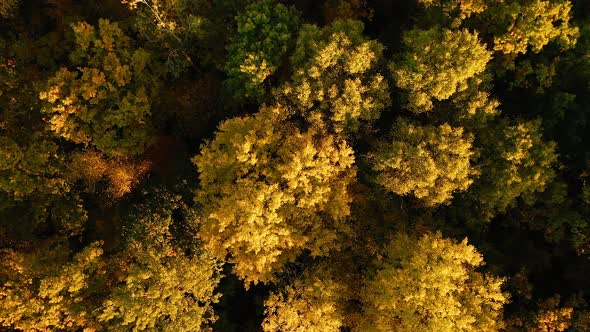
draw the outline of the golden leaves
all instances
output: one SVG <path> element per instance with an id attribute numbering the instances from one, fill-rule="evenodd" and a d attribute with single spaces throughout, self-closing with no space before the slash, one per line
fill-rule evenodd
<path id="1" fill-rule="evenodd" d="M 349 213 L 350 200 L 347 188 L 355 173 L 353 151 L 343 140 L 311 130 L 303 132 L 281 122 L 277 116 L 284 112 L 280 107 L 268 107 L 253 116 L 231 119 L 222 123 L 214 140 L 201 150 L 201 154 L 193 159 L 199 170 L 202 189 L 197 195 L 197 201 L 204 205 L 204 222 L 199 235 L 209 249 L 222 257 L 229 253 L 229 260 L 235 263 L 234 271 L 247 283 L 271 280 L 273 272 L 279 271 L 286 262 L 291 260 L 304 249 L 310 250 L 313 255 L 322 255 L 334 248 L 334 234 L 345 230 L 344 219 Z"/>

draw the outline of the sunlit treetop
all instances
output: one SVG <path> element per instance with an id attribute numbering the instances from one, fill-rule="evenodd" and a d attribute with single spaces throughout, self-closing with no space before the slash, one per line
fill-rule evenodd
<path id="1" fill-rule="evenodd" d="M 39 246 L 35 251 L 24 253 L 10 250 L 1 252 L 3 262 L 0 267 L 0 326 L 7 328 L 14 328 L 25 331 L 72 330 L 86 328 L 90 330 L 98 330 L 100 326 L 94 318 L 93 312 L 97 307 L 97 303 L 89 300 L 101 290 L 95 288 L 93 280 L 102 273 L 102 252 L 101 246 L 98 242 L 90 245 L 74 256 L 73 260 L 68 260 L 69 249 L 55 243 L 49 243 L 50 247 Z"/>
<path id="2" fill-rule="evenodd" d="M 322 29 L 314 25 L 304 25 L 299 32 L 295 49 L 291 58 L 291 64 L 295 71 L 290 81 L 276 91 L 279 95 L 286 97 L 288 104 L 303 115 L 310 122 L 325 122 L 336 132 L 355 132 L 362 121 L 370 121 L 379 118 L 380 112 L 390 104 L 389 89 L 384 77 L 378 70 L 382 57 L 383 46 L 377 40 L 369 40 L 363 33 L 363 22 L 350 20 L 337 20 Z"/>
<path id="3" fill-rule="evenodd" d="M 544 0 L 522 0 L 508 1 L 504 0 L 493 6 L 485 12 L 483 17 L 488 29 L 494 36 L 494 49 L 505 54 L 514 55 L 526 53 L 529 47 L 533 52 L 538 53 L 549 43 L 554 41 L 566 49 L 575 46 L 579 33 L 579 29 L 571 24 L 571 15 L 572 3 L 567 0 L 558 0 L 554 1 Z"/>
<path id="4" fill-rule="evenodd" d="M 491 54 L 479 40 L 477 33 L 472 33 L 467 30 L 452 31 L 436 27 L 429 30 L 412 30 L 404 34 L 403 44 L 405 48 L 403 53 L 391 64 L 390 68 L 396 85 L 405 92 L 406 107 L 413 112 L 418 113 L 430 111 L 433 106 L 433 101 L 449 99 L 454 93 L 467 89 L 469 79 L 483 72 L 491 58 Z"/>
<path id="5" fill-rule="evenodd" d="M 472 177 L 477 174 L 470 164 L 474 152 L 472 147 L 473 137 L 464 133 L 462 128 L 454 128 L 446 124 L 438 126 L 420 126 L 404 120 L 398 120 L 394 126 L 392 139 L 379 143 L 375 150 L 368 154 L 368 159 L 377 175 L 376 180 L 387 190 L 400 195 L 409 195 L 413 196 L 428 206 L 432 206 L 443 203 L 449 203 L 454 192 L 459 192 L 467 190 L 473 181 Z"/>
<path id="6" fill-rule="evenodd" d="M 348 186 L 355 174 L 353 151 L 344 140 L 315 130 L 301 131 L 292 125 L 277 121 L 277 117 L 286 111 L 281 107 L 268 107 L 253 116 L 234 118 L 221 123 L 214 139 L 192 160 L 198 168 L 201 187 L 195 199 L 202 207 L 203 220 L 199 235 L 210 250 L 222 258 L 227 257 L 234 264 L 233 271 L 248 284 L 273 280 L 273 272 L 280 272 L 285 263 L 292 260 L 305 249 L 313 256 L 324 255 L 339 247 L 336 241 L 339 234 L 348 229 L 345 219 L 350 214 Z"/>
<path id="7" fill-rule="evenodd" d="M 109 263 L 118 269 L 112 292 L 104 302 L 98 319 L 110 330 L 125 331 L 131 330 L 168 331 L 211 331 L 211 325 L 216 319 L 212 306 L 221 296 L 215 291 L 221 276 L 221 263 L 198 246 L 182 247 L 177 237 L 173 233 L 174 213 L 183 208 L 181 197 L 163 189 L 154 189 L 144 196 L 145 202 L 134 207 L 129 217 L 132 223 L 125 233 L 125 248 Z"/>
<path id="8" fill-rule="evenodd" d="M 444 238 L 438 233 L 434 235 L 426 234 L 417 239 L 400 233 L 387 246 L 379 269 L 374 277 L 368 281 L 362 292 L 363 312 L 363 319 L 357 331 L 431 331 L 444 332 L 467 331 L 498 331 L 503 327 L 502 316 L 503 307 L 508 301 L 508 297 L 501 289 L 503 279 L 476 271 L 483 265 L 483 258 L 472 245 L 467 244 L 467 239 L 460 242 Z"/>
<path id="9" fill-rule="evenodd" d="M 271 293 L 264 303 L 265 309 L 265 318 L 262 324 L 263 330 L 267 332 L 281 331 L 290 332 L 320 331 L 325 332 L 338 332 L 344 325 L 344 299 L 347 292 L 345 286 L 330 274 L 334 273 L 326 266 L 320 265 L 307 271 L 301 276 L 280 290 Z"/>
<path id="10" fill-rule="evenodd" d="M 265 94 L 265 88 L 263 84 L 266 78 L 276 71 L 286 53 L 293 34 L 299 25 L 299 14 L 294 7 L 288 7 L 273 0 L 265 0 L 252 3 L 244 11 L 236 17 L 237 25 L 237 31 L 227 48 L 229 54 L 225 69 L 229 77 L 226 82 L 238 100 L 242 99 L 261 102 Z"/>
<path id="11" fill-rule="evenodd" d="M 117 24 L 101 18 L 97 29 L 83 21 L 72 25 L 76 39 L 76 48 L 70 53 L 71 69 L 63 67 L 47 81 L 46 89 L 40 93 L 40 99 L 46 102 L 42 110 L 47 116 L 48 128 L 58 136 L 76 143 L 93 146 L 110 155 L 140 154 L 151 140 L 150 132 L 151 96 L 155 93 L 157 78 L 153 72 L 149 53 L 132 45 L 132 40 L 124 34 Z"/>

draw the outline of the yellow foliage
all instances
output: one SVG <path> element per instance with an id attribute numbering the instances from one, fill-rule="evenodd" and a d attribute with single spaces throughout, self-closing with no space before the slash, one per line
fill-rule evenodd
<path id="1" fill-rule="evenodd" d="M 378 173 L 376 181 L 390 191 L 399 195 L 412 195 L 422 201 L 430 207 L 442 203 L 449 203 L 454 192 L 466 191 L 473 182 L 471 178 L 478 173 L 470 166 L 470 160 L 474 154 L 472 146 L 473 138 L 463 133 L 463 128 L 454 128 L 446 124 L 437 127 L 431 126 L 418 126 L 401 119 L 395 125 L 392 142 L 381 143 L 374 152 L 369 153 L 368 158 L 372 163 L 372 168 Z"/>
<path id="2" fill-rule="evenodd" d="M 369 40 L 362 34 L 363 24 L 358 21 L 337 21 L 321 29 L 312 25 L 304 25 L 299 33 L 296 48 L 291 59 L 293 66 L 296 70 L 290 81 L 276 91 L 279 98 L 286 98 L 286 103 L 303 114 L 309 122 L 327 122 L 337 132 L 357 130 L 361 120 L 370 121 L 379 118 L 381 110 L 390 105 L 388 85 L 378 68 L 382 55 L 383 46 L 375 40 Z"/>
<path id="3" fill-rule="evenodd" d="M 561 332 L 567 330 L 570 326 L 573 316 L 574 309 L 571 307 L 567 307 L 559 308 L 559 296 L 548 299 L 540 304 L 540 311 L 534 316 L 534 324 L 530 324 L 526 326 L 527 332 Z"/>
<path id="4" fill-rule="evenodd" d="M 73 262 L 65 262 L 68 252 L 59 246 L 31 253 L 18 253 L 11 251 L 3 254 L 11 255 L 8 266 L 0 266 L 0 277 L 6 276 L 7 281 L 0 285 L 0 326 L 27 331 L 71 330 L 98 331 L 99 327 L 94 319 L 92 312 L 93 308 L 85 305 L 83 301 L 87 300 L 90 279 L 97 270 L 102 254 L 101 244 L 97 242 L 92 244 L 75 256 Z"/>
<path id="5" fill-rule="evenodd" d="M 155 90 L 157 81 L 150 68 L 146 66 L 149 62 L 149 55 L 145 50 L 132 48 L 130 38 L 125 35 L 116 23 L 111 23 L 107 20 L 100 19 L 98 30 L 84 21 L 72 25 L 76 39 L 76 47 L 70 54 L 73 69 L 61 68 L 47 82 L 45 89 L 39 93 L 39 98 L 46 103 L 42 106 L 42 112 L 48 115 L 47 122 L 49 129 L 57 135 L 73 142 L 93 146 L 108 154 L 117 156 L 129 154 L 136 155 L 141 153 L 150 140 L 150 127 L 148 121 L 151 105 L 148 96 Z"/>
<path id="6" fill-rule="evenodd" d="M 75 153 L 72 158 L 69 165 L 70 176 L 75 180 L 82 179 L 87 185 L 92 187 L 98 182 L 104 179 L 108 180 L 109 184 L 107 191 L 115 198 L 119 198 L 129 193 L 139 184 L 142 179 L 151 168 L 151 163 L 146 160 L 134 160 L 130 158 L 108 158 L 99 152 L 90 150 L 83 152 Z"/>
<path id="7" fill-rule="evenodd" d="M 304 250 L 309 250 L 313 256 L 325 255 L 331 250 L 337 248 L 335 241 L 339 232 L 347 231 L 345 219 L 349 214 L 350 199 L 347 187 L 355 174 L 353 150 L 343 140 L 312 130 L 303 132 L 277 120 L 285 111 L 279 107 L 263 108 L 257 115 L 227 120 L 221 124 L 214 140 L 202 149 L 201 153 L 192 160 L 198 166 L 201 188 L 196 199 L 202 205 L 204 218 L 199 235 L 210 250 L 222 258 L 229 254 L 229 261 L 235 263 L 234 272 L 248 283 L 272 280 L 272 273 L 280 271 L 284 263 L 292 260 Z"/>
<path id="8" fill-rule="evenodd" d="M 494 49 L 505 54 L 517 55 L 521 53 L 526 53 L 530 45 L 533 52 L 538 53 L 551 41 L 555 41 L 565 48 L 572 48 L 576 43 L 579 32 L 578 28 L 570 25 L 572 3 L 570 1 L 564 0 L 551 1 L 545 0 L 523 0 L 521 1 L 503 1 L 490 10 L 487 15 L 491 25 L 499 25 L 503 34 L 497 34 L 494 39 Z"/>
<path id="9" fill-rule="evenodd" d="M 430 111 L 433 106 L 433 100 L 446 100 L 456 93 L 467 89 L 469 79 L 483 72 L 491 58 L 491 54 L 479 40 L 477 33 L 472 33 L 467 30 L 452 31 L 436 27 L 429 30 L 411 30 L 404 35 L 404 45 L 406 49 L 399 59 L 390 66 L 396 85 L 407 93 L 406 97 L 408 109 L 416 113 Z"/>
<path id="10" fill-rule="evenodd" d="M 507 303 L 508 298 L 501 290 L 503 279 L 480 273 L 475 270 L 483 264 L 483 258 L 473 246 L 467 244 L 466 239 L 459 243 L 443 238 L 440 233 L 433 235 L 427 234 L 418 239 L 399 234 L 387 247 L 382 265 L 375 276 L 367 284 L 362 293 L 364 317 L 357 331 L 406 331 L 410 332 L 419 331 L 447 332 L 468 331 L 499 331 L 503 325 L 501 320 L 503 305 Z"/>
<path id="11" fill-rule="evenodd" d="M 434 7 L 440 7 L 445 15 L 453 19 L 450 26 L 455 27 L 460 26 L 461 22 L 474 14 L 479 14 L 488 8 L 488 4 L 491 0 L 422 0 L 418 0 L 418 2 L 427 8 Z"/>
<path id="12" fill-rule="evenodd" d="M 264 332 L 273 332 L 277 331 L 286 332 L 338 332 L 343 325 L 344 316 L 341 299 L 345 287 L 326 275 L 325 271 L 317 269 L 311 273 L 307 273 L 300 279 L 296 279 L 292 284 L 277 292 L 273 292 L 264 303 L 265 309 L 265 318 L 262 325 Z"/>

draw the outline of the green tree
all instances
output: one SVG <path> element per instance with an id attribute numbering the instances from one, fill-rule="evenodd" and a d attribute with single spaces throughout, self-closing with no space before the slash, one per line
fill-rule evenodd
<path id="1" fill-rule="evenodd" d="M 380 112 L 390 104 L 388 86 L 383 76 L 378 70 L 382 57 L 383 46 L 377 40 L 369 40 L 363 33 L 364 26 L 362 22 L 350 20 L 337 20 L 323 28 L 306 24 L 301 28 L 291 60 L 291 64 L 295 71 L 290 81 L 277 90 L 278 97 L 286 97 L 286 104 L 302 114 L 311 123 L 328 123 L 336 132 L 357 130 L 361 120 L 368 121 L 379 118 Z"/>
<path id="2" fill-rule="evenodd" d="M 544 0 L 517 0 L 509 1 L 503 0 L 491 7 L 483 15 L 482 19 L 485 23 L 487 32 L 491 33 L 494 37 L 494 50 L 513 56 L 526 53 L 530 46 L 533 52 L 538 53 L 553 40 L 564 48 L 571 48 L 575 45 L 579 32 L 578 28 L 570 24 L 572 3 L 567 0 L 558 0 L 554 1 Z"/>
<path id="3" fill-rule="evenodd" d="M 114 331 L 127 331 L 131 329 L 135 331 L 211 331 L 209 325 L 216 320 L 212 305 L 217 302 L 220 296 L 215 290 L 221 277 L 221 264 L 195 242 L 188 246 L 182 246 L 181 237 L 186 236 L 174 231 L 174 213 L 183 208 L 181 197 L 165 190 L 154 191 L 155 197 L 144 197 L 148 202 L 134 207 L 133 211 L 129 217 L 132 224 L 126 234 L 126 243 L 124 248 L 110 264 L 117 269 L 117 278 L 113 283 L 112 292 L 104 302 L 98 320 Z"/>
<path id="4" fill-rule="evenodd" d="M 58 136 L 76 143 L 92 145 L 110 155 L 140 154 L 151 140 L 151 130 L 150 121 L 151 103 L 150 98 L 155 92 L 158 80 L 150 59 L 150 54 L 143 49 L 134 47 L 130 38 L 126 36 L 116 23 L 111 23 L 107 20 L 101 19 L 97 30 L 89 24 L 83 22 L 72 25 L 76 39 L 76 47 L 70 55 L 71 64 L 75 69 L 62 68 L 48 80 L 46 89 L 40 93 L 40 98 L 46 103 L 41 111 L 48 115 L 48 128 Z"/>
<path id="5" fill-rule="evenodd" d="M 222 258 L 229 256 L 229 262 L 234 263 L 234 272 L 248 284 L 271 281 L 274 272 L 280 272 L 285 263 L 292 260 L 305 249 L 313 256 L 325 255 L 339 246 L 336 241 L 339 234 L 348 229 L 345 219 L 349 214 L 350 197 L 347 188 L 355 175 L 353 150 L 343 140 L 312 129 L 304 132 L 276 119 L 286 111 L 280 107 L 263 108 L 257 115 L 226 120 L 220 125 L 215 138 L 192 160 L 198 168 L 201 187 L 196 197 L 197 202 L 202 206 L 203 220 L 199 235 L 211 251 Z"/>
<path id="6" fill-rule="evenodd" d="M 19 145 L 15 141 L 8 137 L 0 136 L 0 192 L 3 192 L 15 200 L 22 200 L 32 195 L 58 195 L 69 191 L 69 185 L 65 180 L 63 175 L 64 167 L 63 161 L 58 153 L 58 147 L 52 142 L 41 137 L 33 137 L 33 141 L 28 144 Z"/>
<path id="7" fill-rule="evenodd" d="M 426 206 L 432 206 L 442 203 L 448 203 L 452 197 L 453 193 L 467 190 L 473 181 L 472 177 L 477 173 L 469 163 L 474 154 L 472 146 L 473 136 L 464 134 L 463 128 L 454 128 L 446 124 L 439 126 L 422 126 L 411 123 L 405 120 L 398 120 L 394 127 L 391 141 L 382 142 L 367 156 L 372 166 L 373 170 L 377 172 L 377 182 L 389 191 L 401 195 L 411 195 L 422 201 Z"/>
<path id="8" fill-rule="evenodd" d="M 491 54 L 479 40 L 477 33 L 472 33 L 467 30 L 452 31 L 436 27 L 429 30 L 422 30 L 414 29 L 404 34 L 403 42 L 405 50 L 390 67 L 396 85 L 405 92 L 406 107 L 413 112 L 418 113 L 429 111 L 433 108 L 433 100 L 446 100 L 456 93 L 467 89 L 469 79 L 483 72 L 491 58 Z"/>
<path id="9" fill-rule="evenodd" d="M 83 329 L 97 330 L 98 326 L 93 316 L 93 312 L 96 308 L 96 303 L 91 300 L 97 292 L 102 290 L 92 281 L 97 280 L 96 276 L 102 273 L 102 250 L 98 242 L 90 245 L 76 255 L 72 261 L 68 261 L 69 250 L 60 242 L 51 242 L 46 246 L 38 246 L 34 251 L 25 253 L 11 250 L 0 252 L 2 256 L 0 267 L 0 326 L 9 329 L 16 329 L 26 331 L 71 330 Z"/>
<path id="10" fill-rule="evenodd" d="M 250 4 L 245 10 L 236 17 L 237 27 L 237 32 L 227 47 L 228 55 L 225 71 L 228 76 L 226 83 L 228 87 L 234 94 L 237 100 L 250 100 L 260 103 L 265 95 L 264 80 L 277 70 L 287 52 L 290 41 L 299 24 L 299 14 L 294 7 L 287 7 L 272 0 L 264 0 Z"/>
<path id="11" fill-rule="evenodd" d="M 530 204 L 538 191 L 542 193 L 555 176 L 554 167 L 557 161 L 556 146 L 555 142 L 547 142 L 543 140 L 541 133 L 541 120 L 518 123 L 511 126 L 507 119 L 501 119 L 495 124 L 480 132 L 479 139 L 481 146 L 480 164 L 482 176 L 472 185 L 472 191 L 484 210 L 491 211 L 495 210 L 502 212 L 515 204 L 519 197 Z"/>
<path id="12" fill-rule="evenodd" d="M 509 296 L 501 291 L 503 279 L 476 271 L 483 265 L 483 258 L 472 245 L 468 245 L 466 239 L 459 243 L 443 237 L 438 233 L 434 235 L 426 234 L 417 239 L 400 233 L 388 244 L 376 275 L 368 281 L 362 292 L 363 311 L 364 315 L 358 331 L 498 331 L 502 326 L 502 310 Z"/>

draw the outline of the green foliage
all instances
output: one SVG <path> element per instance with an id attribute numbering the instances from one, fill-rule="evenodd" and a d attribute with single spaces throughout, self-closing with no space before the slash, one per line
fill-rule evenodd
<path id="1" fill-rule="evenodd" d="M 70 55 L 72 67 L 77 68 L 72 71 L 66 68 L 62 68 L 48 80 L 46 89 L 40 93 L 40 99 L 46 102 L 42 110 L 48 117 L 48 128 L 57 135 L 73 142 L 93 146 L 110 155 L 140 154 L 151 140 L 149 117 L 151 106 L 150 97 L 154 94 L 157 81 L 150 59 L 149 53 L 142 49 L 133 47 L 131 39 L 124 34 L 117 24 L 101 19 L 99 23 L 98 31 L 92 26 L 83 22 L 72 25 L 76 39 L 76 47 Z"/>
<path id="2" fill-rule="evenodd" d="M 398 120 L 394 127 L 392 135 L 392 141 L 380 143 L 373 152 L 369 153 L 368 158 L 372 165 L 373 170 L 377 172 L 377 182 L 387 190 L 400 195 L 411 195 L 422 201 L 426 206 L 432 206 L 442 203 L 449 203 L 454 192 L 466 191 L 471 184 L 473 175 L 478 173 L 470 166 L 470 160 L 474 155 L 472 146 L 473 136 L 465 135 L 462 128 L 454 128 L 446 124 L 437 127 L 433 126 L 419 126 L 404 120 Z"/>
<path id="3" fill-rule="evenodd" d="M 293 34 L 299 25 L 299 14 L 294 7 L 287 7 L 272 0 L 263 0 L 251 4 L 244 11 L 236 17 L 237 27 L 237 32 L 227 48 L 229 54 L 225 68 L 228 77 L 226 84 L 237 100 L 249 100 L 261 103 L 265 94 L 264 80 L 277 70 L 287 52 Z"/>
<path id="4" fill-rule="evenodd" d="M 32 195 L 57 195 L 69 191 L 69 186 L 63 177 L 63 161 L 58 154 L 57 146 L 50 141 L 42 138 L 33 138 L 34 140 L 27 145 L 21 146 L 8 137 L 0 136 L 0 191 L 5 193 L 14 200 L 22 200 Z"/>
<path id="5" fill-rule="evenodd" d="M 440 233 L 433 235 L 426 234 L 418 239 L 402 234 L 397 235 L 387 246 L 383 260 L 377 273 L 367 284 L 362 293 L 364 316 L 358 331 L 498 331 L 502 326 L 502 307 L 509 299 L 501 290 L 503 279 L 475 271 L 483 264 L 483 258 L 472 245 L 468 245 L 466 239 L 459 243 L 442 237 Z"/>
<path id="6" fill-rule="evenodd" d="M 429 30 L 412 30 L 404 34 L 404 41 L 405 51 L 390 67 L 396 85 L 406 93 L 406 107 L 413 112 L 418 113 L 429 111 L 433 108 L 433 100 L 446 100 L 456 93 L 467 89 L 469 79 L 483 72 L 491 58 L 491 54 L 479 40 L 477 33 L 472 33 L 467 30 L 452 31 L 436 27 Z"/>
<path id="7" fill-rule="evenodd" d="M 526 53 L 530 46 L 533 52 L 538 53 L 549 43 L 554 41 L 564 48 L 571 48 L 575 45 L 579 32 L 577 27 L 570 25 L 572 3 L 567 0 L 558 0 L 554 1 L 544 0 L 516 0 L 512 1 L 500 1 L 483 14 L 483 19 L 487 25 L 487 29 L 494 35 L 494 49 L 508 55 L 517 55 L 521 53 Z"/>
<path id="8" fill-rule="evenodd" d="M 472 188 L 474 193 L 484 210 L 495 210 L 502 212 L 515 204 L 518 197 L 529 203 L 534 199 L 534 193 L 544 191 L 546 186 L 551 182 L 555 175 L 554 169 L 557 159 L 555 142 L 545 142 L 541 135 L 541 124 L 540 120 L 519 123 L 515 125 L 510 125 L 507 120 L 502 119 L 482 132 L 479 138 L 482 144 L 481 159 L 481 176 Z"/>
<path id="9" fill-rule="evenodd" d="M 96 304 L 91 300 L 93 293 L 101 290 L 93 284 L 92 278 L 101 273 L 101 260 L 102 250 L 99 243 L 93 243 L 77 254 L 71 262 L 67 260 L 68 250 L 52 242 L 49 247 L 28 253 L 17 252 L 9 250 L 0 253 L 3 257 L 0 267 L 0 303 L 0 327 L 28 331 L 69 330 L 85 329 L 94 330 L 99 329 L 92 315 Z"/>
<path id="10" fill-rule="evenodd" d="M 132 224 L 128 232 L 126 246 L 111 263 L 119 269 L 112 293 L 104 303 L 98 319 L 113 331 L 127 331 L 131 329 L 135 331 L 211 331 L 209 325 L 217 319 L 211 306 L 217 302 L 220 296 L 215 290 L 221 277 L 220 273 L 221 267 L 219 262 L 206 252 L 195 246 L 184 248 L 173 232 L 173 215 L 175 211 L 182 208 L 180 197 L 166 191 L 156 190 L 155 202 L 138 205 L 130 216 Z"/>
<path id="11" fill-rule="evenodd" d="M 291 62 L 294 72 L 290 81 L 276 91 L 279 96 L 286 98 L 286 104 L 302 114 L 310 123 L 328 123 L 336 132 L 357 130 L 361 120 L 370 121 L 379 118 L 380 112 L 390 104 L 388 86 L 383 76 L 379 71 L 379 66 L 382 56 L 383 47 L 378 41 L 367 39 L 363 34 L 363 22 L 350 20 L 344 21 L 338 20 L 323 28 L 306 24 L 301 28 Z"/>
<path id="12" fill-rule="evenodd" d="M 303 132 L 277 120 L 285 109 L 274 107 L 264 109 L 255 115 L 227 120 L 220 125 L 215 139 L 201 149 L 201 153 L 192 160 L 198 168 L 201 187 L 196 199 L 203 209 L 203 222 L 199 235 L 209 249 L 221 258 L 228 256 L 229 261 L 234 264 L 234 272 L 247 283 L 265 282 L 271 280 L 274 272 L 280 272 L 285 263 L 292 260 L 305 249 L 313 256 L 326 255 L 338 246 L 336 239 L 348 229 L 344 219 L 349 215 L 350 198 L 347 187 L 355 175 L 353 150 L 342 140 L 311 129 Z"/>

